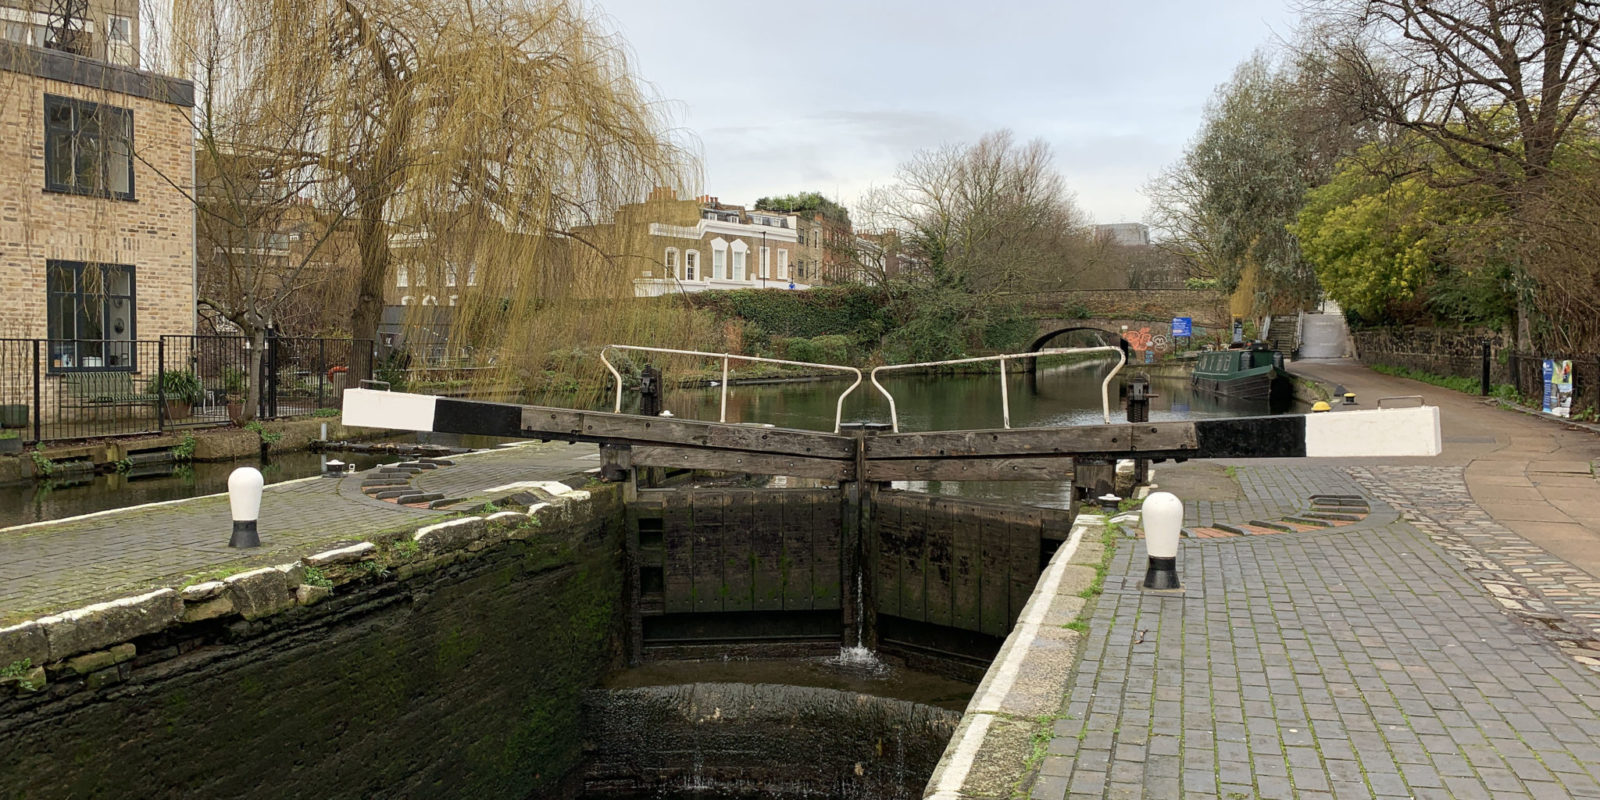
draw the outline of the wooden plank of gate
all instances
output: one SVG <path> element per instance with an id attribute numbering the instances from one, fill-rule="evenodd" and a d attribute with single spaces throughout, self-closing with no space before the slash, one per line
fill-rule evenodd
<path id="1" fill-rule="evenodd" d="M 939 524 L 936 496 L 907 494 L 903 528 L 906 545 L 906 556 L 902 561 L 902 610 L 907 617 L 921 621 L 947 624 L 952 615 L 948 578 L 949 532 Z"/>
<path id="2" fill-rule="evenodd" d="M 961 457 L 878 460 L 869 460 L 866 465 L 867 481 L 926 480 L 1024 480 L 1057 481 L 1069 479 L 1074 461 L 1071 456 L 1042 455 L 1029 457 Z"/>
<path id="3" fill-rule="evenodd" d="M 726 525 L 727 492 L 721 490 L 715 491 L 700 490 L 696 492 L 693 561 L 694 610 L 697 614 L 723 611 L 722 591 L 723 587 L 722 541 Z"/>
<path id="4" fill-rule="evenodd" d="M 1006 621 L 1007 631 L 1020 615 L 1038 582 L 1042 565 L 1040 556 L 1047 526 L 1052 523 L 1059 526 L 1064 530 L 1070 529 L 1070 515 L 1056 512 L 1050 509 L 1030 509 L 1022 511 L 1027 518 L 1026 528 L 1019 537 L 1013 539 L 1008 552 L 1008 596 Z"/>
<path id="5" fill-rule="evenodd" d="M 781 589 L 781 580 L 775 567 L 775 559 L 768 557 L 776 547 L 777 532 L 775 527 L 769 531 L 753 524 L 755 501 L 750 491 L 737 491 L 729 493 L 722 549 L 724 611 L 777 610 L 781 605 L 776 598 Z M 769 598 L 763 607 L 762 598 Z"/>
<path id="6" fill-rule="evenodd" d="M 835 460 L 788 455 L 716 450 L 677 446 L 636 445 L 632 449 L 632 462 L 637 466 L 650 466 L 770 475 L 781 475 L 839 481 L 851 479 L 854 471 L 854 460 Z"/>
<path id="7" fill-rule="evenodd" d="M 1129 424 L 1113 424 L 1048 428 L 980 430 L 890 434 L 882 434 L 866 439 L 867 459 L 925 459 L 951 457 L 988 457 L 1110 452 L 1124 452 L 1131 448 L 1133 437 Z M 1185 425 L 1192 427 L 1192 423 L 1157 423 L 1158 426 Z"/>
<path id="8" fill-rule="evenodd" d="M 841 543 L 843 534 L 842 515 L 844 504 L 840 491 L 818 490 L 808 505 L 809 521 L 806 525 L 813 555 L 812 585 L 816 599 L 812 607 L 821 610 L 841 610 L 841 588 L 843 581 Z"/>
<path id="9" fill-rule="evenodd" d="M 693 612 L 693 578 L 694 494 L 690 492 L 674 492 L 664 497 L 664 562 L 663 567 L 664 611 L 669 614 Z"/>
<path id="10" fill-rule="evenodd" d="M 902 609 L 903 585 L 903 562 L 907 556 L 904 523 L 905 510 L 903 499 L 898 493 L 880 490 L 871 534 L 877 543 L 876 567 L 874 571 L 877 608 L 880 615 L 905 616 Z"/>
<path id="11" fill-rule="evenodd" d="M 765 453 L 776 453 L 834 459 L 853 458 L 854 438 L 828 433 L 746 425 L 595 412 L 535 406 L 520 406 L 521 436 L 525 438 L 546 438 L 579 441 L 611 441 L 620 443 L 692 446 Z M 502 404 L 468 404 L 500 408 Z"/>
<path id="12" fill-rule="evenodd" d="M 989 508 L 979 508 L 974 515 L 969 508 L 964 524 L 952 524 L 958 509 L 948 508 L 941 516 L 953 529 L 950 559 L 950 581 L 952 589 L 953 615 L 950 624 L 955 627 L 971 631 L 980 631 L 982 598 L 980 592 L 979 578 L 982 570 L 980 530 L 991 530 L 999 521 Z"/>
<path id="13" fill-rule="evenodd" d="M 810 513 L 810 498 L 804 494 L 780 492 L 773 495 L 769 502 L 771 516 L 763 519 L 760 524 L 770 525 L 777 535 L 777 546 L 771 555 L 763 552 L 760 557 L 764 559 L 770 558 L 779 569 L 782 586 L 780 602 L 783 611 L 810 610 L 812 606 L 813 554 L 808 532 L 803 526 Z"/>
<path id="14" fill-rule="evenodd" d="M 1024 526 L 1016 512 L 1008 510 L 996 514 L 997 519 L 984 527 L 978 537 L 977 584 L 979 603 L 979 630 L 989 635 L 1003 637 L 1009 629 L 1007 617 L 1009 609 L 1009 570 L 1007 564 L 1008 547 Z"/>

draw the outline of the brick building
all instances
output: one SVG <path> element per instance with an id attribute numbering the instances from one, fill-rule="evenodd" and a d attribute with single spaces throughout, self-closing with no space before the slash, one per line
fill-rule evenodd
<path id="1" fill-rule="evenodd" d="M 53 377 L 79 371 L 153 372 L 156 365 L 138 363 L 134 342 L 171 334 L 191 334 L 195 326 L 195 226 L 191 192 L 193 173 L 192 83 L 65 52 L 0 41 L 0 296 L 6 299 L 6 314 L 0 318 L 0 337 L 48 339 L 48 373 Z"/>
<path id="2" fill-rule="evenodd" d="M 639 266 L 634 282 L 635 296 L 655 296 L 672 293 L 755 288 L 809 289 L 794 269 L 798 250 L 797 215 L 770 211 L 748 211 L 741 206 L 726 204 L 711 196 L 679 200 L 671 189 L 657 189 L 645 202 L 622 206 L 616 214 L 614 241 L 622 243 Z"/>
<path id="3" fill-rule="evenodd" d="M 61 0 L 0 0 L 0 39 L 12 43 L 72 53 L 119 66 L 139 68 L 140 18 L 138 0 L 88 0 L 77 6 L 78 19 L 66 20 L 60 13 L 75 5 Z"/>

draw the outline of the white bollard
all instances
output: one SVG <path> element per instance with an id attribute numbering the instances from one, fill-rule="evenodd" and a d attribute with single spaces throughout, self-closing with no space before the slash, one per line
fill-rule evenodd
<path id="1" fill-rule="evenodd" d="M 1143 588 L 1164 590 L 1180 588 L 1176 567 L 1176 559 L 1184 514 L 1183 503 L 1173 494 L 1165 492 L 1156 492 L 1149 495 L 1142 505 L 1142 521 L 1148 558 L 1148 566 Z"/>
<path id="2" fill-rule="evenodd" d="M 264 480 L 260 471 L 253 467 L 241 467 L 231 473 L 228 481 L 230 509 L 233 521 L 232 535 L 229 544 L 231 548 L 253 548 L 261 546 L 257 526 L 264 484 Z"/>

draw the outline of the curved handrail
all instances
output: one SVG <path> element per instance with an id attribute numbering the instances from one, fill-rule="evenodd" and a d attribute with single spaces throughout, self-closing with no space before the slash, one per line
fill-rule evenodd
<path id="1" fill-rule="evenodd" d="M 622 379 L 619 372 L 606 356 L 607 350 L 623 350 L 720 358 L 722 363 L 721 400 L 719 422 L 726 422 L 726 412 L 729 364 L 731 360 L 767 363 L 816 368 L 849 373 L 855 375 L 855 381 L 837 398 L 834 434 L 841 431 L 843 401 L 862 383 L 862 373 L 858 368 L 824 364 L 711 352 L 610 344 L 603 347 L 600 353 L 601 360 L 614 377 L 616 386 L 614 412 L 620 413 L 622 396 Z"/>
<path id="2" fill-rule="evenodd" d="M 1024 353 L 974 357 L 959 359 L 898 365 L 885 365 L 874 368 L 870 374 L 871 382 L 888 401 L 890 406 L 892 430 L 899 433 L 897 408 L 893 397 L 878 380 L 878 374 L 883 371 L 993 361 L 1000 362 L 1000 381 L 1004 428 L 1010 429 L 1009 396 L 1005 370 L 1005 362 L 1012 359 L 1033 358 L 1043 356 L 1115 351 L 1119 357 L 1119 363 L 1106 377 L 1102 383 L 1102 396 L 1103 416 L 1106 423 L 1110 423 L 1108 391 L 1109 384 L 1126 362 L 1126 352 L 1118 345 L 1086 348 L 1050 348 Z"/>

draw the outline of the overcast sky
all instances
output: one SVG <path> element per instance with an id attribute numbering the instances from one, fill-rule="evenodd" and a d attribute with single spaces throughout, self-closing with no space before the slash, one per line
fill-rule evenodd
<path id="1" fill-rule="evenodd" d="M 1141 221 L 1147 204 L 1139 188 L 1164 165 L 1174 160 L 1197 129 L 1203 106 L 1214 90 L 1255 49 L 1291 35 L 1295 19 L 1288 0 L 1143 0 L 1131 3 L 1033 0 L 812 0 L 808 2 L 703 2 L 699 0 L 593 0 L 635 51 L 638 73 L 674 106 L 676 122 L 697 138 L 704 152 L 705 190 L 726 202 L 750 205 L 760 196 L 816 189 L 850 205 L 869 185 L 889 183 L 896 164 L 919 149 L 975 139 L 986 131 L 1010 127 L 1020 140 L 1043 137 L 1081 206 L 1098 222 Z"/>

